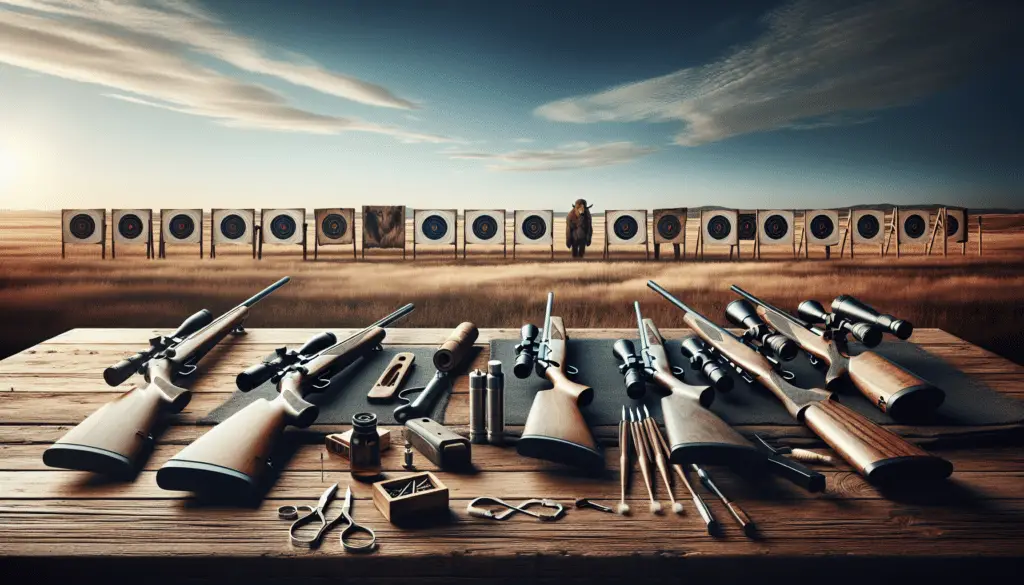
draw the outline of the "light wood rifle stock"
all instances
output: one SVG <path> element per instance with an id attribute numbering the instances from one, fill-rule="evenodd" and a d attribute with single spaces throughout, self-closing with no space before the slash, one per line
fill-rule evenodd
<path id="1" fill-rule="evenodd" d="M 154 442 L 152 434 L 157 424 L 164 415 L 177 413 L 184 409 L 191 399 L 191 391 L 174 384 L 183 368 L 193 365 L 233 330 L 240 326 L 250 313 L 248 307 L 240 306 L 225 314 L 159 357 L 152 359 L 146 364 L 145 375 L 148 384 L 143 387 L 136 387 L 94 412 L 45 451 L 43 457 L 44 464 L 52 467 L 94 472 L 118 478 L 129 478 L 137 472 L 140 459 L 151 449 Z"/>
<path id="2" fill-rule="evenodd" d="M 797 325 L 761 305 L 756 305 L 757 313 L 775 330 L 793 340 L 805 350 L 829 366 L 825 376 L 825 388 L 832 391 L 848 381 L 873 404 L 897 420 L 911 419 L 932 413 L 944 400 L 945 395 L 943 391 L 900 366 L 871 350 L 866 350 L 854 355 L 845 355 L 834 341 L 827 340 L 813 331 Z"/>
<path id="3" fill-rule="evenodd" d="M 589 469 L 599 469 L 604 467 L 604 457 L 599 451 L 590 430 L 579 409 L 593 401 L 593 388 L 569 380 L 566 373 L 566 342 L 568 337 L 561 317 L 551 316 L 551 335 L 547 359 L 555 365 L 548 365 L 543 374 L 552 385 L 551 389 L 541 391 L 536 394 L 517 447 L 518 453 L 525 456 L 551 460 Z"/>
<path id="4" fill-rule="evenodd" d="M 839 404 L 831 393 L 821 389 L 802 389 L 785 382 L 764 357 L 731 335 L 692 312 L 686 312 L 684 322 L 706 341 L 739 366 L 777 397 L 795 419 L 805 424 L 865 477 L 878 483 L 889 483 L 910 480 L 934 480 L 946 478 L 953 472 L 952 464 L 942 458 L 931 455 L 893 433 L 880 427 L 861 415 Z"/>
<path id="5" fill-rule="evenodd" d="M 287 425 L 306 428 L 316 420 L 320 409 L 304 399 L 307 395 L 324 389 L 320 384 L 379 346 L 387 332 L 378 326 L 360 337 L 340 346 L 335 350 L 326 350 L 299 368 L 287 371 L 278 383 L 278 395 L 272 400 L 259 398 L 219 424 L 171 458 L 157 473 L 157 483 L 162 489 L 203 493 L 250 495 L 258 490 L 263 473 L 271 466 L 271 455 L 278 440 Z"/>

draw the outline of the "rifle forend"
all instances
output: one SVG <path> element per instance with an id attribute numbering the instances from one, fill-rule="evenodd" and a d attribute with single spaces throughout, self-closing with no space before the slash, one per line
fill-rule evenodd
<path id="1" fill-rule="evenodd" d="M 121 478 L 131 477 L 137 470 L 139 459 L 154 445 L 153 430 L 162 415 L 180 412 L 190 402 L 191 392 L 177 385 L 179 379 L 189 377 L 197 371 L 199 362 L 216 344 L 233 331 L 240 332 L 251 306 L 288 282 L 285 277 L 215 320 L 206 309 L 190 316 L 173 334 L 150 339 L 150 349 L 136 354 L 108 368 L 103 375 L 108 384 L 117 385 L 139 371 L 145 374 L 147 386 L 134 388 L 93 413 L 44 452 L 42 461 L 50 467 L 88 471 Z"/>
<path id="2" fill-rule="evenodd" d="M 536 368 L 552 384 L 552 388 L 538 392 L 535 396 L 516 450 L 520 455 L 550 460 L 588 469 L 599 469 L 604 467 L 604 456 L 599 450 L 590 430 L 579 409 L 593 401 L 593 388 L 569 380 L 567 375 L 566 352 L 567 333 L 561 318 L 556 316 L 548 316 L 544 330 L 548 337 L 541 340 L 541 352 Z"/>
<path id="3" fill-rule="evenodd" d="M 947 478 L 953 472 L 952 464 L 942 458 L 934 456 L 840 404 L 832 393 L 817 388 L 803 389 L 788 383 L 779 375 L 765 357 L 739 339 L 698 313 L 653 281 L 648 281 L 648 286 L 685 313 L 683 321 L 700 336 L 772 393 L 795 419 L 807 426 L 844 458 L 860 473 L 871 481 L 885 483 L 913 480 L 935 480 Z"/>

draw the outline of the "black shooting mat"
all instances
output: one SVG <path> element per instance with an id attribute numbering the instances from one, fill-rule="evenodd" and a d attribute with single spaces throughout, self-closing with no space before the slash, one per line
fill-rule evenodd
<path id="1" fill-rule="evenodd" d="M 380 425 L 399 425 L 392 412 L 404 402 L 395 397 L 387 403 L 370 403 L 366 396 L 392 359 L 397 353 L 408 352 L 414 354 L 415 359 L 400 389 L 423 387 L 431 380 L 437 371 L 431 359 L 437 348 L 430 346 L 388 346 L 358 360 L 333 378 L 329 387 L 323 391 L 306 395 L 306 400 L 320 407 L 319 415 L 314 424 L 350 425 L 353 414 L 364 412 L 376 413 Z M 274 399 L 278 394 L 274 383 L 268 382 L 246 393 L 236 390 L 228 400 L 200 419 L 199 424 L 217 424 L 259 398 Z M 438 397 L 429 417 L 444 424 L 444 412 L 451 394 L 446 392 Z"/>
<path id="2" fill-rule="evenodd" d="M 930 425 L 973 426 L 1010 424 L 1024 421 L 1024 403 L 1003 395 L 913 343 L 884 341 L 875 351 L 944 390 L 947 397 L 933 417 L 919 422 Z M 569 339 L 567 349 L 567 363 L 581 370 L 572 380 L 594 387 L 594 402 L 580 410 L 590 425 L 612 425 L 620 422 L 622 405 L 639 406 L 641 401 L 634 401 L 626 395 L 623 377 L 618 371 L 619 361 L 612 353 L 613 339 Z M 749 385 L 731 370 L 736 384 L 730 392 L 718 392 L 710 409 L 731 425 L 771 424 L 786 425 L 797 424 L 775 397 L 766 389 L 756 384 Z M 505 422 L 510 425 L 524 425 L 536 392 L 550 387 L 549 383 L 534 374 L 522 381 L 512 374 L 517 339 L 491 340 L 491 359 L 502 360 L 505 370 Z M 793 361 L 784 363 L 784 369 L 794 373 L 793 385 L 803 387 L 823 387 L 825 370 L 816 369 L 802 352 Z M 853 387 L 841 389 L 837 394 L 842 403 L 877 423 L 896 423 L 893 419 L 876 408 Z M 689 384 L 704 385 L 697 372 L 689 368 L 688 362 L 680 352 L 680 341 L 668 341 L 666 348 L 670 363 L 684 368 L 683 380 Z M 642 401 L 655 416 L 661 419 L 660 388 L 650 385 Z"/>

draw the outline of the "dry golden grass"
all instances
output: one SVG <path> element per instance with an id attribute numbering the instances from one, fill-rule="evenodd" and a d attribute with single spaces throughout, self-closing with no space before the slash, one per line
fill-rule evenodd
<path id="1" fill-rule="evenodd" d="M 727 287 L 735 283 L 782 307 L 792 309 L 805 297 L 826 301 L 841 293 L 853 294 L 880 309 L 911 320 L 919 327 L 939 327 L 1024 364 L 1024 258 L 1024 218 L 1013 216 L 986 217 L 985 257 L 978 258 L 974 241 L 966 258 L 952 245 L 950 257 L 911 255 L 901 258 L 866 255 L 855 260 L 820 260 L 793 260 L 787 251 L 770 250 L 771 260 L 759 262 L 641 262 L 643 249 L 613 250 L 615 261 L 600 261 L 600 238 L 585 262 L 572 262 L 556 238 L 556 262 L 546 261 L 547 251 L 530 250 L 520 262 L 503 261 L 499 253 L 471 253 L 468 262 L 451 260 L 451 250 L 429 249 L 415 262 L 399 262 L 400 254 L 374 251 L 365 262 L 354 262 L 334 247 L 318 262 L 302 262 L 299 248 L 268 250 L 264 261 L 253 261 L 246 250 L 221 248 L 216 259 L 198 260 L 195 247 L 172 249 L 167 260 L 147 261 L 140 246 L 122 249 L 118 259 L 101 261 L 96 247 L 69 247 L 69 259 L 59 259 L 59 218 L 56 213 L 0 213 L 0 323 L 0 356 L 5 356 L 73 327 L 172 327 L 202 306 L 218 312 L 229 308 L 281 276 L 290 275 L 294 281 L 253 310 L 251 327 L 347 327 L 363 325 L 409 301 L 418 307 L 402 326 L 450 327 L 468 319 L 483 327 L 512 327 L 541 319 L 545 292 L 556 291 L 556 309 L 570 327 L 631 327 L 631 301 L 641 299 L 645 313 L 664 326 L 678 325 L 680 314 L 645 288 L 646 279 L 654 279 L 720 322 L 724 305 L 733 298 Z"/>

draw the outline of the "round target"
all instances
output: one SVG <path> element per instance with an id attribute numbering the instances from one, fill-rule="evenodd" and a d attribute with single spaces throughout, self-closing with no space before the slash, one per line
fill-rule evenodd
<path id="1" fill-rule="evenodd" d="M 727 217 L 720 215 L 716 215 L 709 220 L 707 224 L 707 232 L 714 240 L 725 240 L 730 236 L 732 229 L 731 223 Z"/>
<path id="2" fill-rule="evenodd" d="M 788 234 L 789 226 L 786 218 L 778 214 L 772 214 L 764 221 L 764 231 L 766 236 L 771 239 L 776 240 L 782 239 Z"/>
<path id="3" fill-rule="evenodd" d="M 142 233 L 144 227 L 141 218 L 135 214 L 124 214 L 119 220 L 117 229 L 120 236 L 126 239 L 134 239 L 139 237 Z"/>
<path id="4" fill-rule="evenodd" d="M 635 218 L 629 215 L 624 215 L 617 218 L 613 225 L 613 232 L 616 237 L 622 240 L 629 240 L 635 237 L 639 231 L 639 225 Z"/>
<path id="5" fill-rule="evenodd" d="M 754 240 L 756 237 L 756 214 L 741 214 L 738 216 L 737 237 L 741 240 Z"/>
<path id="6" fill-rule="evenodd" d="M 82 239 L 86 239 L 90 237 L 95 233 L 96 227 L 96 223 L 92 216 L 85 214 L 77 214 L 71 218 L 69 230 L 75 238 Z"/>
<path id="7" fill-rule="evenodd" d="M 282 240 L 286 240 L 292 237 L 296 232 L 297 227 L 294 218 L 286 214 L 281 214 L 274 217 L 271 223 L 271 234 L 276 238 Z"/>
<path id="8" fill-rule="evenodd" d="M 831 217 L 824 215 L 817 215 L 811 220 L 809 228 L 811 233 L 817 240 L 825 240 L 831 237 L 835 230 L 835 225 Z"/>
<path id="9" fill-rule="evenodd" d="M 523 220 L 522 227 L 522 232 L 528 239 L 537 240 L 544 238 L 547 230 L 547 226 L 544 218 L 538 215 L 530 215 Z"/>
<path id="10" fill-rule="evenodd" d="M 169 229 L 172 236 L 177 239 L 185 239 L 191 236 L 194 232 L 196 228 L 195 223 L 192 217 L 186 214 L 179 214 L 172 217 L 169 225 Z"/>
<path id="11" fill-rule="evenodd" d="M 344 216 L 336 213 L 330 213 L 321 221 L 321 230 L 326 237 L 332 239 L 341 239 L 348 231 L 347 221 Z"/>
<path id="12" fill-rule="evenodd" d="M 926 221 L 919 215 L 914 215 L 907 217 L 904 221 L 904 231 L 907 236 L 911 238 L 919 238 L 923 236 L 926 230 Z"/>
<path id="13" fill-rule="evenodd" d="M 946 219 L 946 237 L 952 237 L 957 233 L 959 229 L 959 220 L 955 217 L 951 215 L 947 214 Z"/>
<path id="14" fill-rule="evenodd" d="M 672 240 L 679 236 L 682 229 L 682 225 L 678 216 L 674 215 L 663 215 L 658 221 L 656 228 L 658 232 L 659 236 L 667 240 Z"/>
<path id="15" fill-rule="evenodd" d="M 474 219 L 472 226 L 472 232 L 475 237 L 482 240 L 488 240 L 495 236 L 498 230 L 498 222 L 492 217 L 488 215 L 482 215 Z"/>
<path id="16" fill-rule="evenodd" d="M 448 232 L 449 228 L 448 222 L 442 217 L 438 215 L 430 215 L 423 220 L 422 229 L 424 236 L 429 239 L 435 241 L 443 239 Z"/>
<path id="17" fill-rule="evenodd" d="M 220 231 L 223 236 L 231 240 L 236 240 L 242 238 L 246 233 L 247 229 L 245 220 L 240 216 L 236 214 L 231 214 L 224 217 L 220 223 Z"/>
<path id="18" fill-rule="evenodd" d="M 857 231 L 860 236 L 865 239 L 871 239 L 877 236 L 881 227 L 877 218 L 873 215 L 862 215 L 857 222 Z"/>

